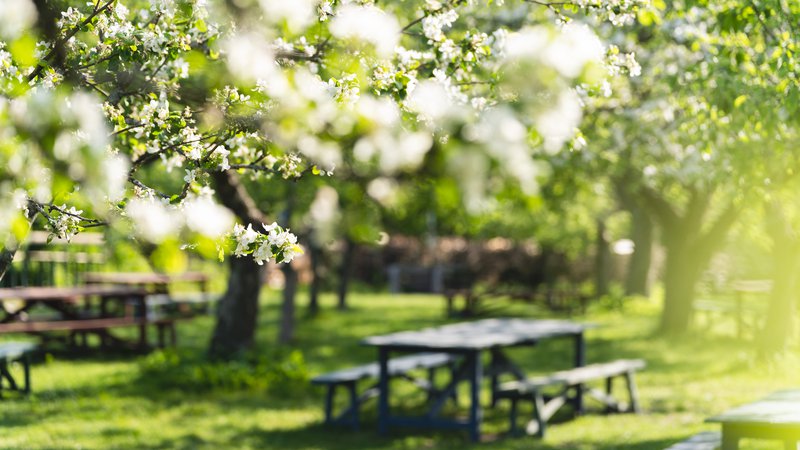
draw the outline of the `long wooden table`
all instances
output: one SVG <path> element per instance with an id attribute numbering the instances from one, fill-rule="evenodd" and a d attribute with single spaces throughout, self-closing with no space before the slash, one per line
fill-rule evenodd
<path id="1" fill-rule="evenodd" d="M 722 450 L 737 450 L 739 446 L 739 440 L 745 438 L 783 441 L 785 450 L 798 450 L 800 441 L 800 390 L 786 390 L 773 393 L 763 399 L 737 407 L 718 415 L 708 418 L 706 422 L 720 423 L 722 428 Z"/>
<path id="2" fill-rule="evenodd" d="M 139 338 L 136 347 L 147 348 L 147 325 L 152 324 L 159 325 L 160 336 L 163 345 L 163 332 L 161 322 L 148 320 L 146 303 L 147 291 L 140 288 L 92 285 L 71 287 L 25 287 L 0 289 L 0 313 L 0 333 L 27 333 L 41 336 L 54 331 L 68 331 L 72 334 L 77 333 L 85 337 L 86 333 L 98 334 L 103 345 L 112 344 L 127 344 L 125 340 L 113 335 L 109 332 L 109 328 L 136 326 L 139 330 Z M 55 314 L 55 317 L 38 317 L 33 314 L 36 305 Z M 9 303 L 21 303 L 17 308 L 10 308 Z"/>
<path id="3" fill-rule="evenodd" d="M 83 275 L 83 279 L 86 284 L 104 284 L 133 286 L 147 288 L 155 292 L 166 293 L 169 285 L 175 283 L 188 283 L 197 284 L 201 292 L 205 293 L 207 290 L 208 276 L 201 272 L 186 272 L 178 274 L 168 274 L 148 272 L 88 272 Z"/>
<path id="4" fill-rule="evenodd" d="M 574 366 L 585 365 L 585 352 L 584 331 L 588 325 L 562 320 L 532 320 L 509 318 L 502 318 L 459 323 L 415 331 L 407 331 L 366 338 L 362 343 L 378 347 L 379 377 L 379 407 L 378 411 L 379 431 L 384 434 L 391 426 L 403 426 L 450 429 L 462 429 L 468 431 L 473 441 L 479 441 L 482 410 L 479 398 L 480 386 L 484 376 L 489 377 L 493 394 L 497 391 L 498 377 L 508 373 L 519 379 L 526 379 L 526 374 L 509 359 L 502 349 L 517 346 L 531 346 L 543 340 L 565 337 L 574 340 Z M 462 362 L 456 370 L 452 380 L 433 400 L 427 414 L 415 417 L 402 417 L 393 415 L 390 406 L 390 377 L 388 365 L 391 352 L 444 352 L 462 355 Z M 468 420 L 440 418 L 441 409 L 461 381 L 467 381 L 470 385 L 470 411 Z M 582 396 L 579 390 L 573 403 L 577 411 L 582 411 Z M 490 352 L 491 358 L 488 367 L 483 368 L 482 357 L 483 352 Z"/>

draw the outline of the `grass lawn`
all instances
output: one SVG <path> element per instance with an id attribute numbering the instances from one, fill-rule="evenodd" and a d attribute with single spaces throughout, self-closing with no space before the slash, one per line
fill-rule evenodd
<path id="1" fill-rule="evenodd" d="M 8 394 L 0 403 L 0 448 L 73 448 L 78 449 L 141 448 L 373 449 L 463 448 L 471 445 L 465 433 L 395 430 L 384 438 L 375 432 L 375 400 L 365 405 L 361 432 L 322 426 L 324 391 L 303 380 L 275 385 L 245 380 L 239 389 L 229 387 L 200 389 L 171 376 L 169 365 L 162 362 L 176 355 L 175 351 L 148 355 L 48 355 L 33 366 L 34 393 L 28 398 Z M 637 378 L 644 413 L 640 415 L 610 415 L 590 414 L 550 426 L 544 442 L 530 437 L 506 437 L 508 405 L 485 410 L 484 441 L 476 448 L 499 449 L 596 449 L 657 450 L 701 430 L 715 429 L 714 424 L 702 424 L 705 418 L 737 404 L 754 400 L 776 389 L 799 386 L 800 358 L 791 355 L 771 364 L 756 362 L 753 343 L 731 339 L 726 330 L 674 339 L 652 337 L 659 306 L 646 300 L 635 300 L 619 311 L 593 306 L 587 315 L 575 318 L 600 325 L 587 333 L 587 355 L 589 362 L 624 357 L 646 358 L 648 366 Z M 432 296 L 353 294 L 350 311 L 338 312 L 327 308 L 335 302 L 329 297 L 323 297 L 324 312 L 312 319 L 304 317 L 300 307 L 295 348 L 300 351 L 305 362 L 291 370 L 306 376 L 373 360 L 376 350 L 359 345 L 360 338 L 374 334 L 444 324 L 442 299 Z M 551 370 L 567 367 L 572 357 L 570 341 L 545 342 L 536 348 L 511 350 L 511 356 L 530 370 Z M 210 316 L 179 323 L 179 357 L 199 360 L 214 323 Z M 274 339 L 277 334 L 278 296 L 274 293 L 265 296 L 260 318 L 259 343 L 265 355 L 276 355 Z M 548 315 L 532 306 L 514 303 L 496 314 L 535 317 Z M 196 368 L 182 364 L 180 374 L 190 380 L 209 376 L 200 362 Z M 399 408 L 412 408 L 422 395 L 404 388 Z M 743 449 L 781 449 L 781 443 L 744 442 Z M 461 395 L 461 409 L 449 408 L 449 414 L 465 414 L 466 390 Z M 286 350 L 280 360 L 289 361 Z"/>

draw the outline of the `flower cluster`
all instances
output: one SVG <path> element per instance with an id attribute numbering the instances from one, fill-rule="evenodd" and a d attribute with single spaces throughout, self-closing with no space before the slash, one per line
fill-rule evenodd
<path id="1" fill-rule="evenodd" d="M 232 254 L 238 257 L 249 255 L 260 265 L 273 260 L 277 263 L 289 263 L 297 256 L 303 254 L 303 250 L 297 243 L 297 236 L 282 228 L 275 222 L 269 225 L 261 224 L 265 232 L 260 232 L 253 229 L 251 223 L 246 227 L 240 224 L 235 224 L 231 238 L 236 247 Z"/>

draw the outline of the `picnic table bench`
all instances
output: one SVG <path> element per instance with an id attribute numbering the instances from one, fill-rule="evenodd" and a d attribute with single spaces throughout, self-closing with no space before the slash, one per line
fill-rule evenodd
<path id="1" fill-rule="evenodd" d="M 150 294 L 147 303 L 153 313 L 159 310 L 186 315 L 191 315 L 197 312 L 209 313 L 211 304 L 217 299 L 208 292 L 209 277 L 203 272 L 186 272 L 175 274 L 170 274 L 147 272 L 88 272 L 83 274 L 83 281 L 88 285 L 101 285 L 135 287 L 144 289 Z M 192 292 L 176 292 L 170 288 L 177 284 L 187 284 L 194 285 L 198 291 Z"/>
<path id="2" fill-rule="evenodd" d="M 732 283 L 731 290 L 733 294 L 732 298 L 716 299 L 697 299 L 692 306 L 694 315 L 704 314 L 706 327 L 711 328 L 715 316 L 726 316 L 732 318 L 735 322 L 736 338 L 743 338 L 746 329 L 756 330 L 760 329 L 760 319 L 764 316 L 766 305 L 763 296 L 768 294 L 772 288 L 772 280 L 737 280 Z"/>
<path id="3" fill-rule="evenodd" d="M 720 432 L 701 432 L 685 440 L 675 444 L 664 450 L 716 450 L 720 447 L 722 439 Z"/>
<path id="4" fill-rule="evenodd" d="M 325 404 L 325 423 L 341 423 L 350 425 L 356 429 L 359 424 L 359 408 L 361 404 L 379 394 L 377 384 L 370 387 L 359 395 L 356 386 L 359 381 L 370 378 L 374 379 L 379 377 L 380 367 L 378 363 L 371 363 L 319 375 L 311 380 L 312 384 L 327 385 L 327 392 Z M 435 391 L 434 378 L 436 369 L 445 366 L 453 367 L 454 360 L 453 356 L 446 353 L 419 353 L 389 360 L 388 367 L 389 376 L 405 378 L 429 393 L 429 397 Z M 336 387 L 346 387 L 349 393 L 349 407 L 334 417 L 333 404 L 335 397 Z M 428 380 L 412 377 L 409 373 L 415 369 L 428 369 Z"/>
<path id="5" fill-rule="evenodd" d="M 148 315 L 146 304 L 147 292 L 141 289 L 101 286 L 97 285 L 66 288 L 52 287 L 37 287 L 0 289 L 0 312 L 4 313 L 0 319 L 0 333 L 25 333 L 37 335 L 46 339 L 51 338 L 50 332 L 67 331 L 70 344 L 76 344 L 78 337 L 84 347 L 87 342 L 87 333 L 96 334 L 100 339 L 101 345 L 106 346 L 113 343 L 119 346 L 133 346 L 140 349 L 147 349 L 147 327 L 152 324 L 158 328 L 159 345 L 165 346 L 165 335 L 168 331 L 173 345 L 175 342 L 174 317 Z M 109 329 L 134 326 L 139 328 L 139 340 L 132 343 L 111 334 Z M 35 311 L 38 306 L 56 315 L 43 317 Z M 16 308 L 7 306 L 9 302 L 18 304 Z M 99 309 L 95 302 L 99 299 Z"/>
<path id="6" fill-rule="evenodd" d="M 20 392 L 29 393 L 31 389 L 30 376 L 30 354 L 37 349 L 37 345 L 33 343 L 23 342 L 4 342 L 0 344 L 0 395 L 2 395 L 3 385 L 3 378 L 7 381 L 11 390 L 22 391 Z M 10 363 L 17 361 L 22 362 L 24 373 L 24 387 L 20 388 L 18 384 L 12 375 L 9 368 Z"/>
<path id="7" fill-rule="evenodd" d="M 645 367 L 644 360 L 619 360 L 588 365 L 528 379 L 511 381 L 501 384 L 496 394 L 498 399 L 507 399 L 511 400 L 510 427 L 512 434 L 517 430 L 517 403 L 521 400 L 531 400 L 534 405 L 534 420 L 530 421 L 525 429 L 527 433 L 544 437 L 547 421 L 563 406 L 569 402 L 571 391 L 581 389 L 590 397 L 604 404 L 607 412 L 639 412 L 638 396 L 634 380 L 634 372 Z M 612 395 L 613 378 L 625 377 L 630 403 L 626 405 L 616 400 Z M 584 385 L 593 380 L 606 380 L 606 392 Z M 561 392 L 553 396 L 546 396 L 543 389 L 561 387 Z"/>
<path id="8" fill-rule="evenodd" d="M 785 449 L 796 450 L 800 445 L 800 390 L 786 390 L 775 392 L 760 400 L 737 407 L 705 420 L 706 422 L 721 423 L 722 450 L 738 450 L 740 439 L 758 439 L 782 441 Z"/>

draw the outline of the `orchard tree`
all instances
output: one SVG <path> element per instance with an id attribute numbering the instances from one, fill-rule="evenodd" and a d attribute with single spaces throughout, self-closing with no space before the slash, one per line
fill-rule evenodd
<path id="1" fill-rule="evenodd" d="M 688 328 L 697 281 L 744 207 L 759 207 L 766 194 L 791 178 L 794 165 L 786 162 L 794 159 L 795 123 L 798 93 L 793 27 L 800 13 L 797 7 L 781 1 L 721 2 L 685 1 L 670 3 L 660 15 L 655 9 L 639 16 L 640 27 L 616 40 L 618 46 L 635 53 L 642 66 L 642 77 L 612 80 L 609 86 L 615 93 L 606 99 L 589 100 L 595 126 L 587 130 L 590 151 L 586 154 L 587 165 L 613 178 L 623 201 L 644 209 L 659 228 L 666 253 L 664 278 L 665 296 L 660 328 L 665 333 L 682 333 Z"/>
<path id="2" fill-rule="evenodd" d="M 556 25 L 555 4 L 513 1 L 505 4 L 460 0 L 389 3 L 380 7 L 368 1 L 265 0 L 210 3 L 204 0 L 107 0 L 81 1 L 5 0 L 0 11 L 0 199 L 0 233 L 3 246 L 0 273 L 4 273 L 32 222 L 39 221 L 52 233 L 67 238 L 87 227 L 105 225 L 129 229 L 137 239 L 177 251 L 188 244 L 204 254 L 233 255 L 228 289 L 220 304 L 211 353 L 227 357 L 252 347 L 261 278 L 258 266 L 267 261 L 288 262 L 301 252 L 296 236 L 275 222 L 278 211 L 260 211 L 241 179 L 282 179 L 289 184 L 303 176 L 334 176 L 342 166 L 366 177 L 392 177 L 419 169 L 431 152 L 440 153 L 463 190 L 466 207 L 476 211 L 493 192 L 484 182 L 493 171 L 515 178 L 527 193 L 536 189 L 533 154 L 541 149 L 555 153 L 573 139 L 582 114 L 576 84 L 592 88 L 614 74 L 636 68 L 632 54 L 622 58 L 607 49 L 587 24 L 577 21 Z M 572 6 L 589 17 L 589 23 L 628 24 L 646 6 L 638 0 L 580 1 Z"/>

